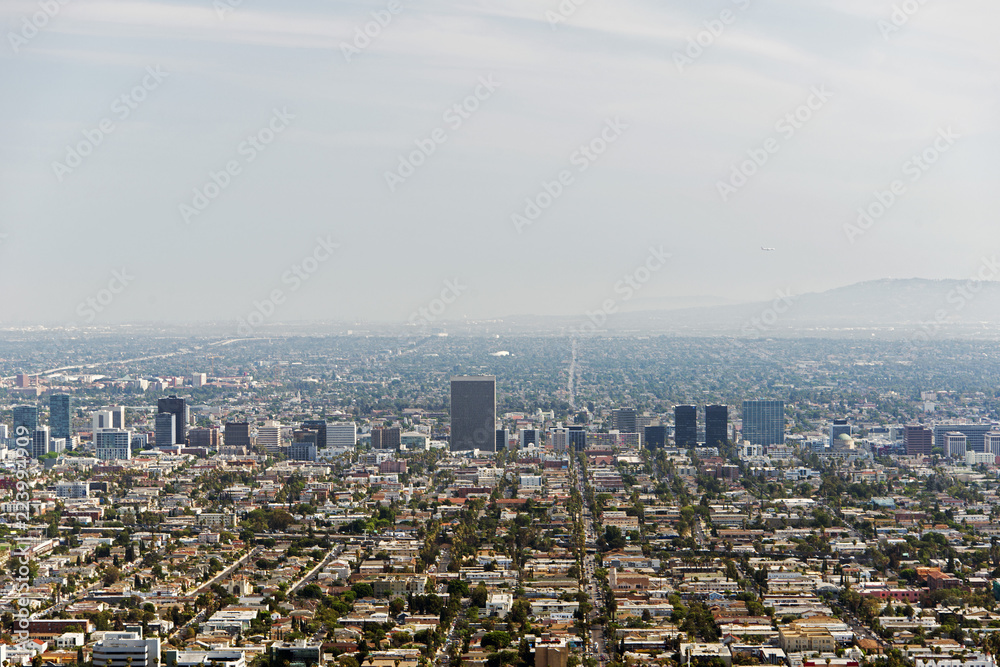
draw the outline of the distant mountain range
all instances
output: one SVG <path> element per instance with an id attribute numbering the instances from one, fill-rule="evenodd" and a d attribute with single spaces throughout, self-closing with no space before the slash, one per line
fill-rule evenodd
<path id="1" fill-rule="evenodd" d="M 934 337 L 1000 338 L 1000 281 L 973 282 L 956 280 L 885 279 L 865 282 L 817 293 L 777 295 L 773 301 L 741 304 L 617 314 L 607 325 L 608 330 L 645 330 L 697 335 L 812 336 L 876 335 L 905 338 L 921 333 Z"/>

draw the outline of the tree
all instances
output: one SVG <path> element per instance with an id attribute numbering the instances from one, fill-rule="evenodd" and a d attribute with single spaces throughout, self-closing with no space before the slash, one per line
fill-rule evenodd
<path id="1" fill-rule="evenodd" d="M 488 590 L 484 583 L 481 582 L 471 591 L 470 596 L 472 605 L 478 608 L 485 608 L 487 603 L 488 594 Z"/>

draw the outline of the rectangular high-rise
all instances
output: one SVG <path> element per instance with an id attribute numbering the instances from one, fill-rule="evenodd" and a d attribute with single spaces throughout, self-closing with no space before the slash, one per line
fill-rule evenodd
<path id="1" fill-rule="evenodd" d="M 248 451 L 251 447 L 251 441 L 250 424 L 247 422 L 227 422 L 224 427 L 224 443 L 226 447 L 245 447 Z"/>
<path id="2" fill-rule="evenodd" d="M 707 405 L 705 408 L 705 445 L 708 447 L 718 447 L 729 442 L 728 423 L 728 406 L 724 405 Z"/>
<path id="3" fill-rule="evenodd" d="M 968 450 L 976 452 L 985 452 L 985 436 L 993 427 L 989 424 L 936 424 L 933 429 L 934 435 L 934 446 L 942 448 L 946 452 L 948 452 L 947 446 L 945 442 L 945 435 L 951 432 L 958 432 L 966 435 Z"/>
<path id="4" fill-rule="evenodd" d="M 851 435 L 851 428 L 846 419 L 834 419 L 831 424 L 830 431 L 829 445 L 832 450 L 840 435 L 845 434 L 849 436 Z"/>
<path id="5" fill-rule="evenodd" d="M 326 419 L 319 419 L 317 420 L 306 420 L 302 422 L 302 428 L 312 430 L 317 432 L 316 445 L 317 449 L 324 449 L 328 447 L 327 434 L 328 425 Z"/>
<path id="6" fill-rule="evenodd" d="M 95 434 L 96 457 L 101 460 L 126 460 L 131 458 L 131 445 L 132 433 L 124 429 L 105 429 Z"/>
<path id="7" fill-rule="evenodd" d="M 38 426 L 38 407 L 29 405 L 22 405 L 13 407 L 13 423 L 14 437 L 19 437 L 22 435 L 29 435 L 34 433 Z M 25 428 L 27 433 L 18 433 L 19 426 Z"/>
<path id="8" fill-rule="evenodd" d="M 38 426 L 32 434 L 32 457 L 36 459 L 50 452 L 50 430 L 48 426 Z"/>
<path id="9" fill-rule="evenodd" d="M 662 449 L 667 446 L 667 426 L 648 426 L 642 429 L 642 442 L 646 449 Z"/>
<path id="10" fill-rule="evenodd" d="M 697 407 L 693 405 L 678 405 L 674 407 L 675 429 L 675 444 L 678 448 L 687 449 L 697 448 Z"/>
<path id="11" fill-rule="evenodd" d="M 176 427 L 176 415 L 169 412 L 160 412 L 155 419 L 155 444 L 159 447 L 171 446 L 177 444 Z M 96 443 L 98 435 L 110 429 L 105 429 L 96 433 L 94 437 Z"/>
<path id="12" fill-rule="evenodd" d="M 587 450 L 587 431 L 581 426 L 570 426 L 569 431 L 566 435 L 566 444 L 571 452 L 582 452 Z"/>
<path id="13" fill-rule="evenodd" d="M 173 395 L 166 398 L 159 398 L 157 404 L 158 413 L 171 413 L 175 415 L 174 425 L 175 431 L 175 444 L 187 444 L 187 427 L 189 423 L 189 409 L 184 399 Z"/>
<path id="14" fill-rule="evenodd" d="M 69 394 L 54 394 L 50 396 L 50 412 L 49 423 L 51 436 L 54 438 L 63 438 L 68 440 L 71 435 L 71 403 Z"/>
<path id="15" fill-rule="evenodd" d="M 934 443 L 934 433 L 929 429 L 920 425 L 907 425 L 904 429 L 904 444 L 907 456 L 931 456 Z"/>
<path id="16" fill-rule="evenodd" d="M 357 443 L 357 426 L 355 422 L 333 422 L 327 424 L 326 431 L 326 444 L 329 447 L 342 448 L 354 448 Z"/>
<path id="17" fill-rule="evenodd" d="M 451 403 L 450 407 L 451 421 L 451 432 L 450 447 L 451 451 L 469 451 L 475 449 L 491 451 L 495 450 L 496 416 L 496 376 L 456 376 L 451 379 Z"/>
<path id="18" fill-rule="evenodd" d="M 784 443 L 784 400 L 748 400 L 743 402 L 743 422 L 742 435 L 743 439 L 753 444 L 768 446 Z"/>
<path id="19" fill-rule="evenodd" d="M 390 450 L 399 451 L 401 444 L 401 429 L 398 427 L 376 427 L 371 429 L 371 445 L 372 449 L 383 450 Z"/>
<path id="20" fill-rule="evenodd" d="M 639 433 L 637 409 L 630 407 L 625 407 L 613 410 L 612 415 L 612 428 L 622 433 Z"/>

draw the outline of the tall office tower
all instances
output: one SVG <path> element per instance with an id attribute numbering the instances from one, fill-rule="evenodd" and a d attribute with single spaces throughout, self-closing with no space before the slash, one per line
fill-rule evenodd
<path id="1" fill-rule="evenodd" d="M 693 405 L 679 405 L 674 407 L 675 429 L 675 443 L 678 448 L 685 449 L 691 449 L 697 447 L 697 407 Z"/>
<path id="2" fill-rule="evenodd" d="M 214 427 L 193 427 L 188 432 L 188 446 L 210 449 L 219 449 L 219 430 Z"/>
<path id="3" fill-rule="evenodd" d="M 131 445 L 132 435 L 131 431 L 124 429 L 105 429 L 95 434 L 96 457 L 101 460 L 126 460 L 131 458 Z"/>
<path id="4" fill-rule="evenodd" d="M 93 411 L 91 419 L 92 424 L 91 429 L 94 434 L 103 429 L 115 428 L 113 425 L 113 413 L 107 410 Z"/>
<path id="5" fill-rule="evenodd" d="M 569 427 L 568 440 L 568 446 L 571 452 L 581 452 L 586 450 L 586 432 L 583 426 L 574 425 Z"/>
<path id="6" fill-rule="evenodd" d="M 288 456 L 290 460 L 309 461 L 317 461 L 317 444 L 319 437 L 318 431 L 310 429 L 301 429 L 293 432 L 293 438 L 288 450 Z"/>
<path id="7" fill-rule="evenodd" d="M 207 383 L 207 377 L 206 373 L 195 373 L 191 375 L 192 387 L 204 387 Z"/>
<path id="8" fill-rule="evenodd" d="M 227 422 L 224 427 L 224 443 L 226 447 L 244 447 L 249 451 L 251 445 L 250 424 L 247 422 Z"/>
<path id="9" fill-rule="evenodd" d="M 384 450 L 399 450 L 401 442 L 401 431 L 399 427 L 376 427 L 371 429 L 371 445 L 373 449 Z"/>
<path id="10" fill-rule="evenodd" d="M 22 373 L 17 373 L 15 379 L 15 386 L 19 388 L 27 388 L 32 386 L 32 376 L 27 375 Z"/>
<path id="11" fill-rule="evenodd" d="M 29 405 L 22 405 L 13 407 L 13 437 L 18 437 L 26 435 L 30 436 L 38 428 L 38 407 Z M 27 430 L 19 435 L 18 431 L 20 426 Z"/>
<path id="12" fill-rule="evenodd" d="M 10 435 L 7 424 L 0 424 L 0 442 L 10 438 Z"/>
<path id="13" fill-rule="evenodd" d="M 456 376 L 451 379 L 451 391 L 450 420 L 451 432 L 450 451 L 491 450 L 495 447 L 496 417 L 496 376 Z"/>
<path id="14" fill-rule="evenodd" d="M 282 430 L 279 422 L 272 420 L 267 420 L 263 425 L 258 427 L 256 444 L 269 453 L 275 453 L 280 451 L 282 446 Z"/>
<path id="15" fill-rule="evenodd" d="M 334 422 L 327 424 L 327 429 L 326 442 L 328 447 L 345 448 L 354 448 L 357 443 L 357 426 L 355 422 Z"/>
<path id="16" fill-rule="evenodd" d="M 612 429 L 617 430 L 621 433 L 638 433 L 638 425 L 637 412 L 635 408 L 627 407 L 612 410 Z"/>
<path id="17" fill-rule="evenodd" d="M 959 459 L 965 459 L 968 448 L 968 436 L 962 432 L 952 431 L 944 434 L 945 451 L 950 458 Z"/>
<path id="18" fill-rule="evenodd" d="M 830 431 L 829 446 L 833 448 L 840 435 L 845 434 L 849 436 L 851 435 L 851 428 L 846 419 L 836 419 L 831 422 Z"/>
<path id="19" fill-rule="evenodd" d="M 39 426 L 33 431 L 32 438 L 32 457 L 36 459 L 50 452 L 50 430 L 48 426 Z"/>
<path id="20" fill-rule="evenodd" d="M 158 399 L 157 409 L 159 413 L 169 412 L 175 415 L 175 442 L 178 444 L 187 444 L 187 429 L 189 422 L 189 409 L 184 399 L 173 395 L 167 398 L 162 398 Z"/>
<path id="21" fill-rule="evenodd" d="M 507 448 L 509 437 L 507 429 L 497 429 L 496 434 L 495 451 L 498 452 L 503 451 Z"/>
<path id="22" fill-rule="evenodd" d="M 312 430 L 317 432 L 316 446 L 320 449 L 325 449 L 328 445 L 327 439 L 328 425 L 327 421 L 323 418 L 318 420 L 306 420 L 302 422 L 302 428 Z"/>
<path id="23" fill-rule="evenodd" d="M 729 442 L 728 413 L 728 406 L 724 405 L 707 405 L 705 408 L 705 444 L 709 447 L 718 447 Z"/>
<path id="24" fill-rule="evenodd" d="M 944 448 L 944 452 L 948 451 L 944 441 L 945 434 L 952 432 L 959 432 L 967 435 L 967 444 L 969 450 L 977 452 L 985 452 L 985 434 L 993 429 L 990 424 L 936 424 L 933 429 L 934 435 L 934 446 Z"/>
<path id="25" fill-rule="evenodd" d="M 126 429 L 125 406 L 114 406 L 107 409 L 111 414 L 111 428 L 120 429 Z"/>
<path id="26" fill-rule="evenodd" d="M 538 432 L 534 429 L 521 429 L 519 432 L 519 448 L 523 449 L 527 447 L 538 445 Z"/>
<path id="27" fill-rule="evenodd" d="M 647 449 L 661 449 L 665 447 L 667 439 L 667 430 L 666 426 L 660 425 L 644 427 L 644 444 Z"/>
<path id="28" fill-rule="evenodd" d="M 743 402 L 743 424 L 742 435 L 743 439 L 751 443 L 767 446 L 784 443 L 784 402 L 780 400 L 748 400 Z"/>
<path id="29" fill-rule="evenodd" d="M 160 412 L 155 419 L 155 443 L 157 447 L 162 447 L 171 446 L 177 443 L 176 415 L 169 412 Z M 95 443 L 97 440 L 97 436 L 105 431 L 95 432 Z"/>
<path id="30" fill-rule="evenodd" d="M 58 438 L 69 439 L 71 435 L 71 407 L 70 396 L 67 394 L 54 394 L 50 396 L 50 411 L 49 424 L 52 438 Z"/>
<path id="31" fill-rule="evenodd" d="M 907 425 L 904 429 L 904 443 L 907 456 L 931 456 L 934 443 L 934 433 L 929 429 L 919 425 Z"/>
<path id="32" fill-rule="evenodd" d="M 1000 456 L 1000 431 L 991 431 L 985 435 L 985 443 L 986 451 L 996 456 Z"/>

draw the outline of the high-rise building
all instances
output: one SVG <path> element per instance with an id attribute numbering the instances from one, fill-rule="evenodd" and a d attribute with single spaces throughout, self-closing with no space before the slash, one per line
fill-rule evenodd
<path id="1" fill-rule="evenodd" d="M 13 407 L 13 423 L 14 437 L 19 437 L 18 428 L 23 427 L 27 431 L 22 435 L 32 434 L 38 428 L 38 407 L 30 405 L 22 405 Z"/>
<path id="2" fill-rule="evenodd" d="M 48 426 L 39 426 L 33 431 L 32 438 L 32 457 L 36 459 L 50 452 L 50 430 Z"/>
<path id="3" fill-rule="evenodd" d="M 507 448 L 509 437 L 507 429 L 497 429 L 496 434 L 495 451 L 499 452 L 503 451 Z"/>
<path id="4" fill-rule="evenodd" d="M 204 387 L 207 383 L 207 377 L 206 373 L 200 372 L 198 373 L 194 373 L 191 375 L 192 387 Z"/>
<path id="5" fill-rule="evenodd" d="M 57 438 L 69 439 L 71 435 L 71 403 L 69 394 L 52 394 L 49 401 L 50 405 L 50 411 L 49 424 L 52 437 Z"/>
<path id="6" fill-rule="evenodd" d="M 934 433 L 929 429 L 920 425 L 907 425 L 904 429 L 904 444 L 907 456 L 931 456 L 934 443 Z"/>
<path id="7" fill-rule="evenodd" d="M 95 434 L 96 455 L 99 460 L 126 460 L 131 458 L 131 448 L 132 432 L 125 429 L 105 429 Z"/>
<path id="8" fill-rule="evenodd" d="M 568 442 L 570 452 L 582 452 L 587 450 L 587 432 L 583 426 L 578 426 L 574 425 L 569 427 L 569 431 L 566 435 Z"/>
<path id="9" fill-rule="evenodd" d="M 451 403 L 450 407 L 451 421 L 451 432 L 450 447 L 451 451 L 492 450 L 495 446 L 496 418 L 496 376 L 456 376 L 451 379 Z"/>
<path id="10" fill-rule="evenodd" d="M 247 451 L 250 451 L 250 422 L 226 422 L 226 427 L 222 440 L 226 443 L 226 447 L 246 447 Z"/>
<path id="11" fill-rule="evenodd" d="M 667 436 L 667 427 L 662 425 L 644 426 L 644 436 L 643 440 L 644 444 L 647 449 L 661 449 L 666 446 Z"/>
<path id="12" fill-rule="evenodd" d="M 401 443 L 401 431 L 399 427 L 376 427 L 371 429 L 371 445 L 373 449 L 384 450 L 399 450 Z"/>
<path id="13" fill-rule="evenodd" d="M 518 434 L 519 448 L 522 449 L 533 446 L 537 446 L 539 444 L 538 431 L 535 429 L 521 429 Z"/>
<path id="14" fill-rule="evenodd" d="M 282 429 L 279 422 L 272 420 L 268 420 L 263 425 L 258 427 L 257 432 L 256 444 L 269 453 L 275 453 L 281 451 L 282 443 Z"/>
<path id="15" fill-rule="evenodd" d="M 219 449 L 219 430 L 214 427 L 193 427 L 188 432 L 188 446 L 200 448 L 215 449 Z"/>
<path id="16" fill-rule="evenodd" d="M 356 447 L 357 441 L 357 426 L 355 422 L 332 422 L 327 424 L 327 430 L 326 441 L 327 447 L 342 448 L 352 448 Z"/>
<path id="17" fill-rule="evenodd" d="M 638 433 L 638 421 L 636 409 L 631 407 L 624 407 L 612 411 L 612 423 L 611 428 L 622 433 Z"/>
<path id="18" fill-rule="evenodd" d="M 768 446 L 784 443 L 784 402 L 780 400 L 748 400 L 743 402 L 743 422 L 742 435 L 743 439 L 753 444 Z"/>
<path id="19" fill-rule="evenodd" d="M 966 456 L 966 452 L 970 450 L 968 446 L 968 436 L 962 432 L 956 431 L 952 431 L 944 434 L 944 439 L 945 451 L 950 458 L 965 460 Z"/>
<path id="20" fill-rule="evenodd" d="M 187 444 L 187 428 L 190 421 L 189 416 L 189 409 L 186 403 L 185 399 L 173 395 L 166 398 L 162 398 L 158 399 L 157 408 L 159 413 L 169 412 L 175 415 L 175 443 L 180 444 Z"/>
<path id="21" fill-rule="evenodd" d="M 317 451 L 318 431 L 309 429 L 302 429 L 293 432 L 293 439 L 288 449 L 288 456 L 290 460 L 309 461 L 317 461 Z"/>
<path id="22" fill-rule="evenodd" d="M 697 447 L 697 407 L 693 405 L 678 405 L 674 407 L 675 429 L 675 444 L 678 448 L 685 449 L 691 449 Z"/>
<path id="23" fill-rule="evenodd" d="M 851 435 L 851 428 L 846 419 L 835 419 L 831 422 L 829 444 L 832 450 L 840 435 L 845 434 L 849 436 Z"/>
<path id="24" fill-rule="evenodd" d="M 724 405 L 707 405 L 705 408 L 705 445 L 709 447 L 718 447 L 729 442 L 728 411 L 728 406 Z"/>
<path id="25" fill-rule="evenodd" d="M 316 446 L 320 449 L 325 449 L 328 445 L 327 439 L 328 425 L 327 421 L 324 419 L 320 419 L 316 420 L 306 420 L 302 422 L 302 428 L 312 430 L 317 432 Z"/>
<path id="26" fill-rule="evenodd" d="M 171 446 L 177 443 L 176 420 L 176 415 L 170 412 L 160 412 L 155 419 L 155 427 L 154 436 L 157 447 L 162 447 Z M 97 435 L 99 432 L 95 434 L 95 442 Z"/>
<path id="27" fill-rule="evenodd" d="M 993 429 L 990 424 L 938 424 L 934 426 L 934 447 L 944 448 L 945 453 L 949 451 L 945 445 L 944 436 L 950 432 L 959 432 L 967 435 L 967 445 L 969 450 L 976 452 L 984 452 L 985 448 L 985 434 Z"/>
<path id="28" fill-rule="evenodd" d="M 1000 432 L 996 431 L 989 431 L 985 437 L 985 451 L 996 456 L 1000 456 Z"/>

